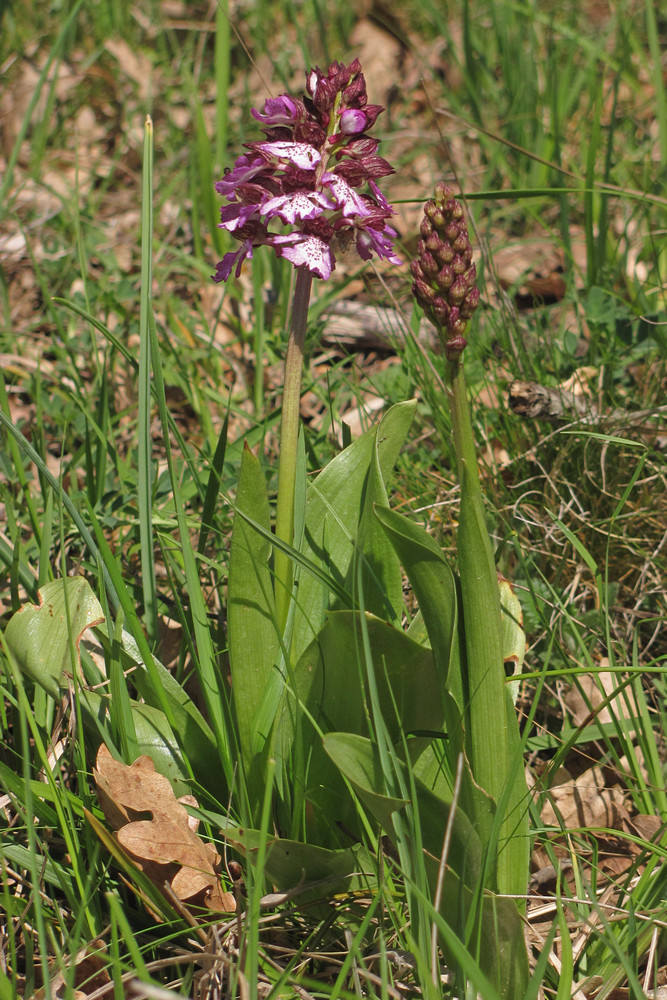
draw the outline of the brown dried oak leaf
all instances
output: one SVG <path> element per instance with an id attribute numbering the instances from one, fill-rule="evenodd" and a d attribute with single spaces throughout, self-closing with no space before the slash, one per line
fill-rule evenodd
<path id="1" fill-rule="evenodd" d="M 203 842 L 197 834 L 198 821 L 189 815 L 182 802 L 198 805 L 190 795 L 177 800 L 168 779 L 156 771 L 151 757 L 141 756 L 130 767 L 114 759 L 103 743 L 99 749 L 93 774 L 97 787 L 99 801 L 108 822 L 115 830 L 118 841 L 133 858 L 138 867 L 161 889 L 167 881 L 176 896 L 185 903 L 199 903 L 216 912 L 231 912 L 235 910 L 234 896 L 223 889 L 218 873 L 221 858 L 212 844 Z M 148 813 L 152 814 L 152 819 L 134 818 Z"/>

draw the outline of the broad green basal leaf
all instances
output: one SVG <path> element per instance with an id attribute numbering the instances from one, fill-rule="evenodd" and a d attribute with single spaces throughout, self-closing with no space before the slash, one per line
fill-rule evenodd
<path id="1" fill-rule="evenodd" d="M 83 578 L 76 577 L 57 580 L 43 586 L 39 592 L 41 605 L 26 604 L 14 614 L 6 628 L 5 637 L 9 649 L 21 670 L 42 687 L 54 698 L 58 698 L 62 686 L 66 684 L 66 678 L 73 676 L 78 667 L 79 643 L 85 630 L 105 620 L 101 606 L 87 581 Z"/>
<path id="2" fill-rule="evenodd" d="M 416 642 L 398 628 L 368 613 L 364 615 L 356 611 L 334 611 L 329 613 L 319 634 L 304 653 L 294 671 L 293 684 L 297 699 L 306 706 L 323 727 L 328 723 L 338 730 L 344 728 L 352 732 L 364 732 L 367 694 L 364 679 L 365 672 L 363 642 L 366 633 L 371 651 L 382 713 L 392 740 L 397 743 L 403 733 L 410 734 L 418 730 L 442 731 L 443 715 L 438 676 L 430 649 Z"/>
<path id="3" fill-rule="evenodd" d="M 474 781 L 466 752 L 465 714 L 466 698 L 464 685 L 462 655 L 458 636 L 460 619 L 459 596 L 456 580 L 440 548 L 421 526 L 392 510 L 376 507 L 376 516 L 392 543 L 410 580 L 428 635 L 438 676 L 440 696 L 448 738 L 444 746 L 448 761 L 450 775 L 455 774 L 459 755 L 464 754 L 464 765 L 460 803 L 476 830 L 486 842 L 493 822 L 494 804 L 488 796 Z M 443 783 L 439 782 L 440 789 L 444 791 Z"/>
<path id="4" fill-rule="evenodd" d="M 415 403 L 411 401 L 391 406 L 380 422 L 333 459 L 308 487 L 303 552 L 307 558 L 319 564 L 340 585 L 350 581 L 355 557 L 364 558 L 358 546 L 360 527 L 363 523 L 369 558 L 364 577 L 365 605 L 369 610 L 398 614 L 400 610 L 392 605 L 400 602 L 400 569 L 392 556 L 385 557 L 376 536 L 366 521 L 368 506 L 372 501 L 386 502 L 383 492 L 405 440 L 414 415 Z M 296 661 L 320 629 L 330 607 L 338 606 L 319 580 L 303 570 L 300 575 L 292 652 Z"/>
<path id="5" fill-rule="evenodd" d="M 452 752 L 455 757 L 463 746 L 460 733 L 460 671 L 457 629 L 458 609 L 457 591 L 454 576 L 439 547 L 423 528 L 396 512 L 382 507 L 375 507 L 375 514 L 404 567 L 414 591 L 428 636 L 438 677 L 440 695 L 447 720 Z M 451 692 L 456 704 L 447 695 Z"/>
<path id="6" fill-rule="evenodd" d="M 438 678 L 430 650 L 415 642 L 399 629 L 371 615 L 353 611 L 330 612 L 320 633 L 303 654 L 290 679 L 295 697 L 287 698 L 281 725 L 283 739 L 289 731 L 303 746 L 295 745 L 300 757 L 309 761 L 306 788 L 307 797 L 322 820 L 323 834 L 327 823 L 355 824 L 354 805 L 340 774 L 322 748 L 313 725 L 296 725 L 298 711 L 304 710 L 321 731 L 340 730 L 355 734 L 368 735 L 369 699 L 363 643 L 366 637 L 371 652 L 380 708 L 390 739 L 399 746 L 399 753 L 403 753 L 403 737 L 408 738 L 408 747 L 415 757 L 422 752 L 430 739 L 425 733 L 442 733 L 443 715 Z M 415 732 L 420 734 L 416 739 L 410 738 Z"/>
<path id="7" fill-rule="evenodd" d="M 231 544 L 228 592 L 228 636 L 233 699 L 238 723 L 241 752 L 247 766 L 262 750 L 270 732 L 258 732 L 255 723 L 256 712 L 261 703 L 270 674 L 278 660 L 279 652 L 273 584 L 269 563 L 271 545 L 265 534 L 260 534 L 245 518 L 258 524 L 268 533 L 270 529 L 269 507 L 265 481 L 260 464 L 249 448 L 244 448 L 236 502 L 236 510 Z"/>
<path id="8" fill-rule="evenodd" d="M 501 898 L 491 893 L 479 893 L 483 871 L 483 852 L 480 840 L 459 805 L 453 815 L 440 912 L 453 934 L 441 933 L 441 941 L 446 955 L 454 958 L 456 949 L 453 935 L 466 942 L 483 971 L 506 1000 L 524 997 L 528 979 L 528 965 L 521 920 L 514 900 Z M 395 836 L 392 815 L 405 806 L 405 801 L 386 795 L 386 782 L 377 748 L 369 740 L 346 733 L 329 733 L 324 739 L 325 750 L 355 788 L 363 802 L 393 840 Z M 451 804 L 435 796 L 417 780 L 414 784 L 424 853 L 423 857 L 432 896 L 435 896 L 439 865 Z M 407 773 L 404 768 L 403 783 L 407 783 Z"/>

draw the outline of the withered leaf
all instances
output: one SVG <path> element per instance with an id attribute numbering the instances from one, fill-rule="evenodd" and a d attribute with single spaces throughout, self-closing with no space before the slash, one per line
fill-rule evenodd
<path id="1" fill-rule="evenodd" d="M 108 822 L 117 832 L 117 839 L 148 877 L 160 888 L 167 882 L 176 896 L 183 902 L 199 902 L 213 911 L 232 912 L 235 908 L 234 896 L 223 889 L 218 873 L 220 857 L 212 844 L 204 843 L 196 833 L 198 821 L 190 816 L 181 801 L 177 800 L 168 779 L 156 771 L 152 760 L 148 757 L 140 757 L 129 766 L 115 760 L 105 745 L 100 745 L 93 773 L 101 805 Z M 182 800 L 196 807 L 197 801 L 191 796 L 184 796 Z M 152 819 L 135 818 L 151 813 Z"/>

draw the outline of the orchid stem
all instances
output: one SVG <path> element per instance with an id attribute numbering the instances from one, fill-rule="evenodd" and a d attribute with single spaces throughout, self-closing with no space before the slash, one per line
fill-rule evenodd
<path id="1" fill-rule="evenodd" d="M 461 588 L 467 681 L 466 714 L 467 753 L 475 781 L 491 796 L 497 807 L 506 796 L 499 833 L 500 850 L 497 860 L 498 891 L 521 895 L 525 892 L 528 867 L 526 792 L 521 755 L 522 747 L 512 705 L 505 687 L 500 596 L 493 550 L 486 524 L 485 512 L 462 358 L 458 357 L 448 362 L 445 380 L 450 404 L 453 437 L 461 491 L 460 513 L 457 534 L 458 565 Z"/>
<path id="2" fill-rule="evenodd" d="M 301 388 L 308 309 L 313 274 L 306 268 L 297 268 L 285 367 L 280 440 L 280 446 L 275 533 L 277 538 L 289 545 L 293 544 L 295 498 Z M 281 635 L 285 628 L 291 599 L 293 580 L 293 562 L 289 555 L 276 548 L 274 564 L 275 576 L 274 581 L 277 620 Z"/>
<path id="3" fill-rule="evenodd" d="M 505 682 L 503 665 L 500 599 L 493 552 L 485 521 L 485 513 L 462 359 L 458 358 L 448 363 L 446 383 L 450 398 L 453 438 L 456 454 L 461 493 L 460 517 L 457 533 L 458 564 L 462 595 L 469 686 L 466 725 L 470 740 L 468 752 L 475 779 L 497 802 L 502 792 L 506 775 L 500 765 L 506 758 L 494 744 L 503 741 Z M 494 718 L 500 732 L 494 732 Z"/>

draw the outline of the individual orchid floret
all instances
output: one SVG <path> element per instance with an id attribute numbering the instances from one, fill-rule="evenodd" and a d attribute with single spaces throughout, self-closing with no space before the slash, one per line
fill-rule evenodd
<path id="1" fill-rule="evenodd" d="M 241 249 L 227 254 L 217 266 L 213 281 L 226 281 L 233 271 L 238 277 L 243 261 L 257 245 L 265 245 L 317 277 L 328 278 L 336 264 L 336 253 L 354 244 L 361 258 L 367 260 L 374 256 L 400 265 L 392 244 L 397 234 L 387 221 L 394 211 L 380 191 L 375 180 L 394 172 L 389 163 L 377 154 L 378 141 L 366 135 L 384 108 L 367 103 L 365 80 L 357 59 L 348 66 L 334 61 L 325 73 L 318 68 L 309 71 L 303 100 L 287 95 L 267 99 L 262 111 L 252 109 L 252 116 L 260 123 L 267 139 L 246 144 L 249 153 L 242 154 L 214 187 L 228 202 L 222 207 L 219 225 L 241 242 Z"/>
<path id="2" fill-rule="evenodd" d="M 304 103 L 285 94 L 275 98 L 266 99 L 263 113 L 251 108 L 251 113 L 256 120 L 267 126 L 286 125 L 292 125 L 299 121 L 304 121 L 307 115 Z"/>
<path id="3" fill-rule="evenodd" d="M 467 345 L 464 335 L 469 321 L 479 304 L 480 294 L 476 284 L 476 269 L 462 206 L 455 198 L 450 188 L 442 181 L 436 185 L 434 198 L 425 205 L 417 248 L 417 255 L 410 266 L 414 280 L 412 288 L 414 296 L 428 317 L 438 329 L 444 344 L 446 358 L 450 360 L 457 358 Z"/>

